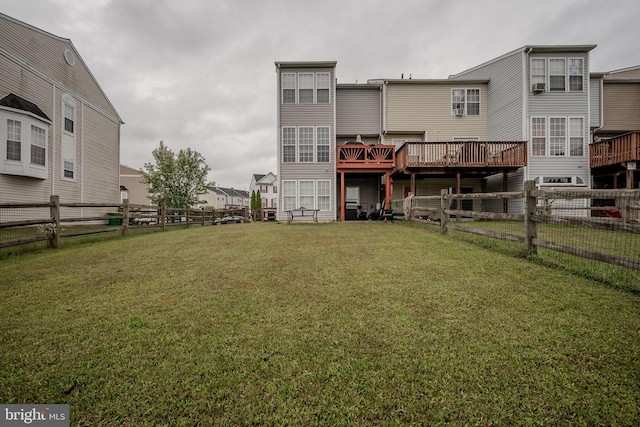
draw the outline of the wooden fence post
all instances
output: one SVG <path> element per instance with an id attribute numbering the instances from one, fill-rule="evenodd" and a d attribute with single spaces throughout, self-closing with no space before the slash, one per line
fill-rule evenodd
<path id="1" fill-rule="evenodd" d="M 440 220 L 441 234 L 447 234 L 447 224 L 448 218 L 445 212 L 447 207 L 447 201 L 446 197 L 448 193 L 448 189 L 441 189 L 440 210 Z"/>
<path id="2" fill-rule="evenodd" d="M 166 230 L 166 203 L 162 202 L 160 205 L 160 212 L 161 210 L 160 216 L 161 226 L 161 230 L 164 231 Z"/>
<path id="3" fill-rule="evenodd" d="M 533 218 L 536 212 L 537 202 L 537 198 L 534 194 L 535 186 L 535 181 L 525 181 L 524 186 L 525 208 L 525 242 L 527 251 L 532 254 L 537 253 L 537 247 L 534 242 L 537 237 L 537 225 Z"/>
<path id="4" fill-rule="evenodd" d="M 55 227 L 55 232 L 50 234 L 48 244 L 50 248 L 58 249 L 60 246 L 60 204 L 58 195 L 50 195 L 50 215 L 52 220 Z"/>
<path id="5" fill-rule="evenodd" d="M 129 201 L 128 199 L 124 199 L 122 206 L 122 216 L 123 214 L 122 223 L 122 236 L 127 236 L 129 233 L 129 220 L 130 212 Z"/>
<path id="6" fill-rule="evenodd" d="M 191 208 L 187 207 L 186 212 L 186 216 L 187 228 L 189 228 L 190 218 L 190 209 Z"/>

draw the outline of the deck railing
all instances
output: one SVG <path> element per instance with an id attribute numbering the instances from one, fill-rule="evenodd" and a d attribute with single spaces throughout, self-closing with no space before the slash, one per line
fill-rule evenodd
<path id="1" fill-rule="evenodd" d="M 590 144 L 589 148 L 590 160 L 590 164 L 592 168 L 618 164 L 623 162 L 640 160 L 640 132 L 631 132 L 613 138 L 604 140 Z"/>
<path id="2" fill-rule="evenodd" d="M 336 157 L 338 168 L 347 169 L 393 169 L 396 160 L 395 153 L 395 145 L 337 145 Z"/>
<path id="3" fill-rule="evenodd" d="M 402 170 L 408 167 L 519 167 L 527 166 L 527 145 L 525 141 L 456 141 L 452 142 L 407 142 L 397 151 L 397 169 Z"/>

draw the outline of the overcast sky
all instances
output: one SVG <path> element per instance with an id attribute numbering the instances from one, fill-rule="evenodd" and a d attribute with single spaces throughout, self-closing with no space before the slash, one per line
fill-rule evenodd
<path id="1" fill-rule="evenodd" d="M 121 163 L 138 169 L 152 160 L 152 151 L 162 139 L 173 151 L 189 147 L 201 153 L 211 168 L 209 179 L 224 187 L 247 189 L 253 173 L 276 172 L 276 86 L 275 61 L 336 60 L 338 83 L 364 82 L 373 78 L 399 78 L 402 73 L 418 78 L 444 78 L 528 44 L 598 44 L 591 54 L 591 71 L 610 71 L 640 64 L 640 0 L 460 0 L 450 1 L 420 0 L 382 1 L 318 0 L 0 0 L 0 12 L 56 35 L 70 39 L 124 121 L 121 131 Z"/>

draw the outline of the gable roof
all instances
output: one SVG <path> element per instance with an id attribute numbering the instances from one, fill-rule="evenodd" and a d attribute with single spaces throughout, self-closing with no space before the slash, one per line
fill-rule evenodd
<path id="1" fill-rule="evenodd" d="M 27 112 L 44 119 L 49 122 L 51 122 L 51 119 L 35 104 L 23 98 L 12 93 L 11 93 L 6 96 L 0 100 L 0 106 Z"/>
<path id="2" fill-rule="evenodd" d="M 28 51 L 33 55 L 31 58 L 24 58 L 12 52 L 11 46 L 3 44 L 0 53 L 6 56 L 16 62 L 22 67 L 31 70 L 48 82 L 53 83 L 75 97 L 82 100 L 88 105 L 115 121 L 124 124 L 124 122 L 75 47 L 70 39 L 57 36 L 7 15 L 0 13 L 0 21 L 3 20 L 12 25 L 16 25 L 15 31 L 23 37 L 28 37 L 33 45 L 42 47 L 43 43 L 34 43 L 39 35 L 43 36 L 67 46 L 66 49 L 73 54 L 76 67 L 80 63 L 99 93 L 104 98 L 99 102 L 94 102 L 88 94 L 82 94 L 80 90 L 75 90 L 71 87 L 67 87 L 62 81 L 56 80 L 54 76 L 43 72 L 38 65 L 40 52 L 32 49 Z M 19 31 L 19 27 L 32 33 L 25 35 L 25 34 Z M 14 29 L 9 28 L 9 31 L 14 32 Z M 22 39 L 18 39 L 21 44 Z M 97 105 L 100 102 L 102 106 Z M 112 111 L 107 110 L 109 107 Z"/>
<path id="3" fill-rule="evenodd" d="M 595 44 L 591 44 L 587 45 L 526 45 L 509 52 L 473 67 L 465 70 L 459 73 L 450 75 L 449 78 L 454 79 L 465 74 L 501 60 L 516 54 L 529 53 L 533 52 L 538 53 L 552 53 L 556 52 L 560 53 L 583 52 L 589 52 L 598 46 Z"/>

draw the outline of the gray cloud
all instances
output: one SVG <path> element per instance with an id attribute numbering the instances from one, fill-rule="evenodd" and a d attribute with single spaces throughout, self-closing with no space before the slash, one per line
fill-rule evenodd
<path id="1" fill-rule="evenodd" d="M 152 160 L 151 151 L 163 140 L 173 151 L 189 147 L 201 153 L 211 168 L 210 179 L 225 187 L 248 188 L 252 173 L 276 172 L 276 87 L 274 61 L 315 60 L 338 60 L 338 82 L 363 82 L 369 79 L 412 74 L 414 78 L 445 78 L 527 44 L 599 44 L 591 55 L 593 71 L 606 71 L 640 64 L 639 4 L 633 0 L 572 0 L 504 1 L 500 0 L 443 2 L 434 0 L 375 1 L 224 0 L 133 0 L 0 0 L 0 11 L 56 35 L 70 38 L 125 122 L 121 135 L 121 162 L 136 168 Z"/>

